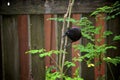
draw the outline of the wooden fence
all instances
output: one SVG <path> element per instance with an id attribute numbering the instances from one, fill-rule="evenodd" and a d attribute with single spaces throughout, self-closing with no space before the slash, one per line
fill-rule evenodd
<path id="1" fill-rule="evenodd" d="M 0 50 L 1 54 L 0 53 L 0 58 L 2 65 L 0 65 L 1 70 L 0 71 L 2 80 L 45 80 L 45 66 L 49 66 L 54 64 L 52 60 L 48 57 L 44 58 L 40 58 L 36 55 L 30 56 L 32 55 L 26 55 L 25 52 L 30 49 L 37 49 L 44 48 L 48 51 L 50 50 L 59 48 L 60 39 L 61 33 L 61 29 L 62 23 L 53 21 L 47 20 L 48 18 L 59 17 L 63 17 L 67 7 L 68 1 L 60 0 L 62 1 L 52 0 L 46 2 L 43 0 L 40 1 L 36 0 L 26 1 L 28 0 L 18 0 L 12 1 L 14 0 L 9 0 L 10 4 L 10 6 L 9 6 L 5 4 L 9 1 L 5 0 L 0 2 L 1 6 L 0 7 L 0 28 L 1 34 L 0 38 L 1 42 Z M 112 30 L 115 34 L 120 34 L 119 25 L 120 27 L 120 16 L 115 19 L 107 22 L 102 19 L 106 15 L 99 16 L 97 22 L 94 17 L 90 17 L 89 14 L 98 7 L 105 5 L 105 2 L 103 5 L 104 0 L 95 0 L 91 2 L 87 0 L 84 1 L 80 0 L 76 0 L 75 5 L 73 8 L 72 18 L 77 19 L 79 19 L 78 20 L 84 16 L 88 17 L 95 25 L 102 25 L 103 27 L 101 34 L 102 34 L 104 30 Z M 77 66 L 68 71 L 68 74 L 71 75 L 77 67 L 80 67 L 81 71 L 80 70 L 80 75 L 86 80 L 96 80 L 96 78 L 100 75 L 107 75 L 107 80 L 110 80 L 111 76 L 111 75 L 108 68 L 106 64 L 104 63 L 100 66 L 94 69 L 95 68 L 88 68 L 85 62 L 80 63 L 76 62 Z M 69 51 L 70 55 L 67 55 L 66 60 L 70 61 L 72 57 L 78 56 L 77 53 L 79 52 L 74 52 L 74 49 L 70 47 L 68 51 Z M 115 76 L 116 80 L 120 73 L 120 68 L 119 70 L 120 65 L 116 66 L 111 65 Z M 82 39 L 72 44 L 86 44 L 87 40 L 83 38 Z M 106 41 L 110 44 L 112 36 L 111 38 L 110 36 L 107 40 L 103 40 L 101 43 L 105 43 L 105 41 Z M 108 56 L 114 56 L 119 55 L 120 50 L 118 49 L 114 55 L 109 54 Z M 120 43 L 116 43 L 115 45 L 119 47 Z M 114 53 L 114 51 L 110 51 L 110 53 Z M 55 58 L 57 56 L 53 55 L 54 59 Z M 95 37 L 97 38 L 100 36 L 98 35 Z M 95 59 L 96 62 L 99 59 Z M 108 1 L 107 4 L 109 4 Z M 83 55 L 82 52 L 81 55 Z M 97 71 L 99 70 L 100 72 Z"/>

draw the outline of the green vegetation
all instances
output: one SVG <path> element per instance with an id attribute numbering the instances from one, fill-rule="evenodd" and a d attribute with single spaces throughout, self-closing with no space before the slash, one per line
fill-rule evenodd
<path id="1" fill-rule="evenodd" d="M 54 54 L 57 56 L 61 55 L 61 57 L 63 58 L 61 59 L 65 58 L 65 54 L 69 54 L 64 49 L 56 50 L 47 51 L 44 49 L 36 50 L 32 50 L 25 52 L 27 53 L 34 54 L 38 54 L 40 58 L 41 57 L 45 57 L 48 56 L 54 61 L 55 65 L 51 67 L 47 67 L 46 70 L 46 80 L 54 80 L 58 79 L 63 80 L 63 77 L 66 80 L 83 80 L 79 75 L 79 69 L 76 69 L 76 72 L 74 74 L 77 76 L 73 77 L 69 77 L 65 75 L 65 71 L 67 70 L 63 70 L 66 65 L 68 70 L 71 67 L 76 66 L 75 63 L 77 61 L 81 62 L 84 61 L 85 61 L 89 68 L 90 67 L 95 67 L 101 64 L 103 61 L 107 63 L 111 63 L 115 65 L 116 66 L 119 62 L 120 64 L 120 57 L 118 56 L 117 56 L 113 58 L 104 56 L 106 55 L 108 50 L 113 50 L 117 49 L 117 47 L 113 45 L 110 45 L 106 43 L 100 44 L 102 40 L 107 38 L 109 36 L 113 34 L 113 32 L 109 31 L 104 31 L 102 35 L 98 38 L 96 40 L 95 35 L 99 35 L 102 28 L 102 26 L 97 26 L 99 27 L 94 26 L 92 22 L 86 17 L 82 17 L 80 20 L 76 20 L 72 18 L 68 17 L 65 18 L 51 18 L 48 20 L 53 20 L 63 22 L 64 24 L 64 22 L 68 23 L 68 22 L 81 27 L 82 35 L 82 37 L 88 40 L 89 42 L 85 45 L 81 44 L 75 45 L 72 47 L 76 49 L 74 50 L 78 50 L 82 53 L 86 53 L 82 56 L 72 58 L 72 62 L 66 61 L 64 59 L 60 65 L 51 55 Z M 95 16 L 99 14 L 104 13 L 108 15 L 104 18 L 107 20 L 113 19 L 114 18 L 120 14 L 120 6 L 119 2 L 117 2 L 111 6 L 107 6 L 101 7 L 97 9 L 91 15 L 91 16 Z M 93 58 L 100 58 L 101 55 L 105 55 L 101 57 L 101 62 L 94 62 L 94 63 L 91 61 L 95 59 Z M 114 36 L 113 41 L 117 41 L 120 40 L 120 35 L 116 35 L 118 36 Z M 96 45 L 96 43 L 99 44 L 101 45 Z M 60 54 L 64 54 L 62 55 Z"/>

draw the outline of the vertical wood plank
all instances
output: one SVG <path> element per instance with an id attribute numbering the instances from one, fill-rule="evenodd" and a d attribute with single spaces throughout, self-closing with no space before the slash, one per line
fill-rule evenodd
<path id="1" fill-rule="evenodd" d="M 3 57 L 2 55 L 3 65 L 4 79 L 7 80 L 19 80 L 19 57 L 18 42 L 18 36 L 17 27 L 16 16 L 12 16 L 6 15 L 8 16 L 4 15 L 2 19 L 2 22 L 3 24 L 1 28 L 2 33 L 1 31 L 2 41 L 2 53 Z"/>
<path id="2" fill-rule="evenodd" d="M 53 17 L 51 16 L 53 15 L 48 14 L 46 15 L 44 15 L 44 25 L 45 39 L 45 48 L 47 51 L 51 50 L 51 46 L 52 48 L 51 44 L 52 40 L 51 41 L 52 35 L 51 36 L 52 31 L 52 25 L 51 27 L 52 21 L 46 19 Z M 50 58 L 46 56 L 46 59 L 45 60 L 46 66 L 50 66 L 51 60 Z"/>
<path id="3" fill-rule="evenodd" d="M 57 26 L 55 25 L 55 21 L 52 21 L 51 27 L 52 29 L 52 34 L 51 32 L 52 36 L 51 41 L 52 39 L 51 43 L 52 41 L 52 49 L 56 49 L 56 34 L 57 36 L 56 31 Z M 54 17 L 54 15 L 51 16 Z"/>
<path id="4" fill-rule="evenodd" d="M 86 61 L 82 61 L 80 64 L 81 68 L 80 69 L 81 78 L 82 77 L 86 80 L 94 80 L 94 68 L 92 67 L 89 68 L 86 63 Z M 95 23 L 95 18 L 93 17 L 88 16 L 91 14 L 82 14 L 83 17 L 87 17 L 92 23 L 93 21 L 93 26 Z M 81 39 L 81 43 L 82 45 L 86 45 L 89 41 L 89 40 L 83 37 Z M 81 57 L 82 56 L 86 53 L 81 53 Z M 94 59 L 93 62 L 94 64 Z"/>
<path id="5" fill-rule="evenodd" d="M 62 26 L 63 26 L 62 22 L 57 22 L 56 20 L 57 33 L 57 43 L 58 51 L 60 49 L 61 39 L 62 34 L 61 36 L 62 33 L 61 30 L 62 30 Z M 59 18 L 63 17 L 65 15 L 61 14 L 57 14 L 56 17 Z"/>
<path id="6" fill-rule="evenodd" d="M 79 51 L 75 51 L 74 47 L 73 49 L 72 47 L 72 58 L 77 57 L 81 54 L 80 53 Z M 74 77 L 75 70 L 78 68 L 80 68 L 80 66 L 79 62 L 75 62 L 76 66 L 72 68 L 72 74 Z M 72 14 L 72 18 L 77 19 L 75 20 L 80 20 L 81 15 L 79 14 Z M 73 43 L 72 42 L 72 46 L 78 44 L 80 44 L 80 40 L 77 41 Z M 74 27 L 76 25 L 71 25 Z"/>
<path id="7" fill-rule="evenodd" d="M 2 60 L 3 62 L 2 57 L 2 48 L 1 37 L 1 33 L 2 21 L 2 15 L 0 15 L 0 79 L 4 80 L 3 79 L 3 65 L 2 67 L 3 63 Z"/>
<path id="8" fill-rule="evenodd" d="M 20 60 L 20 80 L 30 80 L 29 77 L 29 55 L 26 55 L 25 53 L 28 49 L 28 16 L 26 15 L 19 15 L 18 18 L 18 30 L 19 42 L 19 46 Z"/>
<path id="9" fill-rule="evenodd" d="M 56 42 L 55 29 L 56 25 L 55 27 L 55 22 L 50 20 L 46 20 L 49 18 L 52 18 L 54 16 L 50 14 L 46 14 L 45 16 L 44 14 L 44 25 L 45 39 L 45 48 L 48 52 L 50 50 L 55 50 L 56 48 Z M 55 63 L 48 57 L 47 56 L 45 62 L 46 60 L 46 66 L 54 65 Z M 52 57 L 55 59 L 56 57 L 53 53 Z"/>
<path id="10" fill-rule="evenodd" d="M 57 40 L 56 35 L 57 35 L 56 32 L 56 27 L 58 26 L 55 26 L 55 21 L 52 21 L 51 24 L 51 48 L 52 50 L 56 50 L 56 38 Z M 52 56 L 56 61 L 56 55 L 54 54 L 52 54 Z M 51 65 L 55 65 L 55 63 L 52 59 L 51 64 Z M 51 15 L 51 17 L 54 17 L 54 15 Z"/>
<path id="11" fill-rule="evenodd" d="M 44 25 L 43 27 L 44 23 L 44 15 L 31 15 L 30 18 L 31 28 L 30 26 L 31 30 L 30 28 L 31 38 L 31 49 L 39 49 L 44 48 Z M 36 53 L 36 55 L 32 55 L 32 75 L 34 80 L 45 80 L 45 63 L 44 58 L 40 58 Z"/>
<path id="12" fill-rule="evenodd" d="M 120 41 L 116 41 L 114 42 L 112 41 L 115 35 L 119 35 L 120 35 L 120 15 L 118 16 L 114 19 L 112 19 L 108 21 L 107 22 L 107 30 L 109 30 L 113 32 L 115 34 L 113 35 L 111 35 L 108 37 L 106 42 L 111 45 L 113 45 L 117 47 L 117 49 L 115 50 L 112 49 L 107 51 L 107 52 L 106 56 L 111 57 L 113 57 L 120 56 L 119 52 L 120 54 Z M 118 63 L 116 67 L 115 65 L 109 63 L 109 64 L 106 65 L 106 77 L 107 79 L 105 80 L 109 80 L 114 78 L 112 77 L 115 76 L 114 77 L 115 80 L 119 80 L 120 78 L 120 74 L 119 76 L 120 72 L 120 62 L 119 65 Z M 111 71 L 113 74 L 113 76 L 112 76 Z M 110 69 L 111 67 L 111 70 Z"/>
<path id="13" fill-rule="evenodd" d="M 95 38 L 98 39 L 102 36 L 103 36 L 103 32 L 105 31 L 106 23 L 105 18 L 104 20 L 105 14 L 98 14 L 96 17 L 96 27 L 102 26 L 100 27 L 102 27 L 100 31 L 100 34 L 95 35 Z M 100 58 L 99 58 L 95 58 L 95 62 L 102 61 L 102 64 L 98 65 L 100 66 L 95 67 L 95 80 L 101 78 L 99 77 L 103 77 L 105 74 L 105 64 L 103 60 L 101 60 L 102 58 L 101 57 L 105 56 L 106 55 L 101 55 Z M 104 38 L 100 41 L 102 42 L 97 43 L 96 41 L 95 44 L 99 46 L 100 45 L 104 44 L 105 43 L 105 39 Z"/>

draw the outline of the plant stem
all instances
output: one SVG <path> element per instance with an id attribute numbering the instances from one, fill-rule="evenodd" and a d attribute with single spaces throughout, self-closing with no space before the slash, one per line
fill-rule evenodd
<path id="1" fill-rule="evenodd" d="M 74 1 L 75 0 L 70 0 L 69 3 L 67 14 L 68 15 L 68 19 L 70 19 L 71 15 L 72 5 L 73 7 Z M 63 54 L 62 64 L 62 68 L 63 70 L 65 59 L 65 54 Z M 67 28 L 71 27 L 70 26 L 70 22 L 68 20 L 67 24 Z M 67 45 L 67 40 L 68 40 L 66 36 L 65 41 L 65 46 Z M 64 46 L 64 51 L 66 51 L 66 47 L 65 48 Z"/>
<path id="2" fill-rule="evenodd" d="M 108 67 L 112 76 L 113 80 L 115 80 L 112 70 L 109 63 L 107 63 L 108 65 Z"/>
<path id="3" fill-rule="evenodd" d="M 65 47 L 67 44 L 67 40 L 68 40 L 66 36 L 64 40 L 63 36 L 65 31 L 66 19 L 66 18 L 70 19 L 71 15 L 72 5 L 73 7 L 74 1 L 75 0 L 69 0 L 69 4 L 67 10 L 67 11 L 64 15 L 63 24 L 62 29 L 61 33 L 62 31 L 61 41 L 60 50 L 64 50 L 66 53 L 66 47 Z M 59 57 L 59 66 L 61 66 L 60 74 L 61 76 L 60 80 L 63 80 L 63 76 L 62 78 L 64 68 L 65 58 L 65 54 L 60 54 Z M 67 28 L 71 27 L 70 26 L 70 22 L 68 20 L 67 24 Z"/>
<path id="4" fill-rule="evenodd" d="M 56 61 L 51 55 L 50 57 L 55 64 L 60 71 L 61 69 L 61 68 Z"/>

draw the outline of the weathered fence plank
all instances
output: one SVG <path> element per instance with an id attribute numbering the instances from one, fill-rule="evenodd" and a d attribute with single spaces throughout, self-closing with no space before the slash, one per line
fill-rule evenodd
<path id="1" fill-rule="evenodd" d="M 94 68 L 92 67 L 88 68 L 88 67 L 85 61 L 82 61 L 80 64 L 81 68 L 80 71 L 81 69 L 80 73 L 82 78 L 84 78 L 86 80 L 94 80 Z M 95 23 L 95 18 L 93 17 L 88 16 L 91 14 L 82 14 L 82 17 L 88 17 L 89 20 L 93 22 L 93 26 Z M 81 43 L 82 45 L 86 45 L 89 41 L 89 40 L 83 37 L 81 39 Z M 81 53 L 81 57 L 82 56 L 86 53 Z M 94 61 L 93 60 L 93 62 L 94 62 Z"/>
<path id="2" fill-rule="evenodd" d="M 72 47 L 72 58 L 80 56 L 80 52 L 79 51 L 75 51 L 74 47 L 73 49 Z M 74 63 L 76 64 L 76 66 L 72 68 L 72 74 L 74 77 L 75 70 L 78 68 L 80 68 L 80 66 L 79 62 Z M 80 20 L 80 19 L 82 15 L 83 14 L 72 14 L 72 18 L 77 19 L 75 20 Z M 80 44 L 80 40 L 79 40 L 75 42 L 71 45 L 74 46 L 72 45 Z M 73 25 L 71 26 L 75 27 L 77 26 Z M 79 28 L 80 28 L 80 27 L 79 26 Z"/>
<path id="3" fill-rule="evenodd" d="M 61 39 L 62 34 L 61 30 L 63 25 L 62 22 L 60 22 L 56 21 L 57 34 L 56 32 L 57 36 L 57 48 L 60 49 Z M 61 18 L 65 15 L 61 14 L 56 14 L 57 19 L 58 18 Z"/>
<path id="4" fill-rule="evenodd" d="M 108 25 L 107 24 L 107 29 L 113 32 L 114 34 L 109 36 L 106 41 L 109 45 L 113 45 L 117 47 L 119 47 L 115 50 L 111 49 L 110 51 L 109 49 L 106 55 L 106 56 L 111 57 L 113 57 L 120 56 L 120 41 L 113 42 L 112 39 L 113 41 L 114 35 L 120 35 L 120 16 L 115 17 L 117 18 L 108 21 L 107 23 Z M 116 80 L 119 80 L 120 78 L 120 63 L 116 66 L 112 64 L 108 63 L 110 64 L 107 64 L 106 69 L 106 80 L 114 80 L 112 79 Z"/>
<path id="5" fill-rule="evenodd" d="M 2 54 L 2 46 L 1 37 L 1 33 L 2 21 L 2 15 L 0 15 L 0 64 L 1 62 L 0 67 L 0 79 L 4 80 L 3 79 L 3 67 L 2 64 L 3 66 Z"/>
<path id="6" fill-rule="evenodd" d="M 20 80 L 30 80 L 30 67 L 28 66 L 30 66 L 29 62 L 30 64 L 29 59 L 29 55 L 25 54 L 25 53 L 28 49 L 28 38 L 29 40 L 28 35 L 28 16 L 26 15 L 19 15 L 18 18 L 18 30 L 19 44 L 19 50 L 20 56 L 19 54 L 20 60 Z"/>
<path id="7" fill-rule="evenodd" d="M 3 26 L 2 24 L 1 29 L 2 33 L 1 31 L 2 37 L 2 53 L 3 57 L 2 55 L 3 65 L 3 72 L 4 76 L 3 76 L 5 80 L 20 80 L 19 77 L 19 55 L 18 42 L 18 38 L 17 27 L 16 16 L 11 16 L 7 15 L 9 16 L 2 16 L 2 22 Z"/>
<path id="8" fill-rule="evenodd" d="M 45 43 L 43 44 L 45 44 L 45 48 L 47 51 L 51 50 L 51 48 L 52 42 L 51 44 L 52 40 L 51 37 L 52 39 L 52 33 L 51 35 L 52 31 L 52 25 L 51 27 L 52 21 L 46 19 L 53 17 L 51 16 L 53 15 L 44 15 L 44 30 L 45 34 L 44 32 Z M 45 62 L 46 64 L 46 66 L 50 66 L 51 64 L 51 59 L 50 58 L 46 56 Z"/>
<path id="9" fill-rule="evenodd" d="M 96 62 L 101 62 L 101 64 L 100 65 L 95 67 L 95 80 L 98 79 L 99 79 L 105 76 L 105 63 L 102 59 L 103 56 L 106 56 L 102 54 L 102 56 L 101 54 L 99 58 L 95 58 L 95 62 L 98 63 Z M 95 35 L 95 39 L 97 40 L 97 39 L 101 38 L 101 35 L 102 37 L 106 27 L 106 22 L 104 16 L 105 18 L 105 14 L 98 14 L 96 17 L 96 27 L 100 27 L 99 26 L 101 27 L 100 34 Z M 105 44 L 105 40 L 103 37 L 102 39 L 99 43 L 96 41 L 95 40 L 95 44 L 99 46 Z"/>
<path id="10" fill-rule="evenodd" d="M 56 27 L 54 23 L 54 21 L 48 20 L 48 19 L 53 17 L 54 16 L 50 14 L 46 14 L 45 16 L 44 14 L 44 28 L 45 36 L 44 34 L 45 38 L 45 48 L 47 51 L 51 50 L 55 50 L 56 48 L 56 44 L 55 31 L 55 27 Z M 56 63 L 54 61 L 50 59 L 51 58 L 46 56 L 46 61 L 45 59 L 46 63 L 46 66 L 54 65 Z M 52 56 L 55 60 L 56 58 L 55 57 L 57 56 L 53 55 Z"/>
<path id="11" fill-rule="evenodd" d="M 40 49 L 44 47 L 44 32 L 45 34 L 44 29 L 44 25 L 43 27 L 44 23 L 44 19 L 43 15 L 31 15 L 30 18 L 30 26 L 31 24 L 30 29 L 30 31 L 31 35 L 30 33 L 31 37 L 31 49 Z M 45 80 L 45 63 L 44 58 L 40 58 L 36 53 L 36 55 L 32 55 L 32 75 L 34 80 Z"/>

